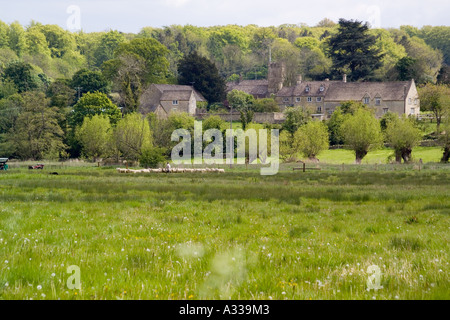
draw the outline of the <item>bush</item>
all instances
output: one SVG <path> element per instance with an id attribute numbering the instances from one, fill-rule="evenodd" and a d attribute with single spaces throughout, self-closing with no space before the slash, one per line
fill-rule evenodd
<path id="1" fill-rule="evenodd" d="M 164 155 L 166 151 L 164 148 L 154 147 L 150 147 L 152 148 L 145 148 L 142 152 L 140 159 L 140 164 L 142 167 L 157 168 L 160 164 L 165 162 L 166 161 L 166 157 Z"/>

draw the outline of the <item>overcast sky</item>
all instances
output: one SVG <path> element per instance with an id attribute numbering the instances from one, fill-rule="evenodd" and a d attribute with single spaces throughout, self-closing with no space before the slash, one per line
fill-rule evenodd
<path id="1" fill-rule="evenodd" d="M 188 24 L 199 26 L 207 26 L 233 24 L 243 25 L 254 24 L 261 26 L 276 26 L 287 23 L 292 24 L 305 23 L 312 26 L 326 17 L 336 21 L 340 18 L 353 19 L 367 21 L 376 27 L 388 28 L 403 25 L 413 25 L 419 27 L 426 25 L 450 25 L 450 0 L 380 0 L 376 1 L 358 0 L 251 0 L 87 0 L 0 0 L 0 20 L 9 23 L 17 21 L 26 26 L 33 20 L 46 24 L 57 24 L 66 29 L 73 31 L 81 29 L 86 32 L 112 30 L 137 33 L 145 26 L 160 27 L 175 24 L 183 25 Z"/>

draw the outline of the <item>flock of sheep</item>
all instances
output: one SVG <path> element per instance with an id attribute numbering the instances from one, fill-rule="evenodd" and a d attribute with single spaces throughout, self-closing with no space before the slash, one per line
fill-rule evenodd
<path id="1" fill-rule="evenodd" d="M 154 169 L 143 169 L 139 170 L 127 169 L 117 168 L 118 173 L 174 173 L 195 172 L 202 172 L 200 173 L 212 172 L 225 173 L 225 169 L 211 168 L 200 169 L 188 168 L 172 168 L 168 169 L 164 168 Z"/>

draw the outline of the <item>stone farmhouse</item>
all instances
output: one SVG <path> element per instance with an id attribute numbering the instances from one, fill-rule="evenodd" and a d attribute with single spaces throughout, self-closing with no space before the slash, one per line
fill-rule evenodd
<path id="1" fill-rule="evenodd" d="M 256 98 L 274 97 L 282 112 L 286 107 L 301 106 L 312 111 L 313 117 L 322 120 L 330 118 L 336 107 L 346 101 L 359 101 L 375 109 L 377 118 L 390 111 L 400 115 L 404 114 L 416 116 L 420 115 L 420 101 L 414 80 L 408 81 L 384 82 L 347 82 L 346 74 L 341 81 L 303 81 L 301 76 L 298 76 L 296 85 L 288 87 L 283 87 L 285 76 L 285 66 L 280 63 L 271 63 L 269 67 L 268 80 L 247 80 L 227 83 L 227 91 L 235 89 L 251 94 Z"/>
<path id="2" fill-rule="evenodd" d="M 192 86 L 182 85 L 158 84 L 151 84 L 143 93 L 140 98 L 139 111 L 144 115 L 154 111 L 159 118 L 166 119 L 171 112 L 185 112 L 194 116 L 196 113 L 198 102 L 206 102 L 205 98 L 197 91 Z"/>

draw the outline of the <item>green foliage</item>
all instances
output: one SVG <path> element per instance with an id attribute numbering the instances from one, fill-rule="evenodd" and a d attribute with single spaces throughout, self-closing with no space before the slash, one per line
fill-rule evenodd
<path id="1" fill-rule="evenodd" d="M 96 66 L 99 67 L 106 61 L 110 60 L 114 58 L 114 53 L 120 45 L 126 41 L 125 36 L 121 32 L 113 30 L 115 31 L 110 31 L 101 35 L 99 41 L 99 43 L 95 50 L 94 56 Z"/>
<path id="2" fill-rule="evenodd" d="M 165 155 L 167 152 L 167 150 L 163 148 L 155 147 L 148 147 L 143 149 L 142 153 L 139 160 L 140 164 L 142 167 L 151 168 L 157 168 L 167 160 Z"/>
<path id="3" fill-rule="evenodd" d="M 387 127 L 385 132 L 386 140 L 394 149 L 397 162 L 401 162 L 402 158 L 406 164 L 408 162 L 412 159 L 411 158 L 412 149 L 419 144 L 422 136 L 421 131 L 415 126 L 413 121 L 405 116 L 404 115 L 401 119 L 393 117 L 387 124 Z"/>
<path id="4" fill-rule="evenodd" d="M 288 132 L 284 130 L 280 132 L 279 139 L 279 148 L 280 158 L 285 162 L 292 162 L 296 160 L 296 155 L 297 151 L 295 147 L 294 146 L 294 139 L 293 135 Z"/>
<path id="5" fill-rule="evenodd" d="M 160 43 L 156 39 L 142 38 L 134 39 L 129 42 L 119 44 L 115 54 L 115 59 L 109 60 L 103 63 L 102 67 L 103 73 L 107 78 L 113 82 L 114 88 L 120 95 L 120 104 L 124 109 L 124 113 L 132 113 L 137 111 L 139 100 L 143 87 L 151 83 L 163 83 L 167 80 L 169 63 L 166 57 L 169 51 Z"/>
<path id="6" fill-rule="evenodd" d="M 362 109 L 367 109 L 366 105 L 359 101 L 345 101 L 341 103 L 340 108 L 340 109 L 344 115 L 351 114 L 349 115 L 353 115 L 357 110 Z"/>
<path id="7" fill-rule="evenodd" d="M 277 103 L 274 99 L 270 98 L 264 98 L 260 99 L 255 99 L 252 103 L 252 110 L 256 112 L 280 112 L 280 109 Z"/>
<path id="8" fill-rule="evenodd" d="M 78 90 L 80 87 L 80 94 L 82 95 L 89 92 L 93 93 L 94 92 L 100 92 L 106 94 L 110 92 L 109 84 L 107 80 L 101 72 L 97 71 L 91 71 L 87 69 L 81 69 L 74 74 L 71 81 L 70 85 L 72 89 Z"/>
<path id="9" fill-rule="evenodd" d="M 222 102 L 225 98 L 225 81 L 219 74 L 218 70 L 214 63 L 204 57 L 200 56 L 197 52 L 193 52 L 185 57 L 179 62 L 178 69 L 179 74 L 178 79 L 179 84 L 189 85 L 193 85 L 195 89 L 199 91 L 209 103 Z"/>
<path id="10" fill-rule="evenodd" d="M 169 63 L 166 57 L 168 53 L 168 49 L 156 40 L 147 38 L 137 38 L 128 42 L 119 44 L 119 45 L 115 53 L 116 58 L 118 57 L 131 55 L 140 59 L 143 63 L 142 77 L 141 79 L 143 84 L 156 83 L 163 81 L 166 79 L 168 71 Z"/>
<path id="11" fill-rule="evenodd" d="M 282 125 L 282 129 L 287 131 L 289 134 L 294 135 L 294 134 L 302 125 L 306 124 L 310 120 L 310 116 L 309 112 L 305 110 L 301 107 L 288 107 L 284 112 L 286 116 L 286 120 L 285 121 Z"/>
<path id="12" fill-rule="evenodd" d="M 171 136 L 173 132 L 177 129 L 185 129 L 189 131 L 192 137 L 193 136 L 194 124 L 195 119 L 186 113 L 170 113 L 167 119 L 157 119 L 153 124 L 151 128 L 153 135 L 153 140 L 156 146 L 164 148 L 169 151 L 178 143 L 171 141 Z"/>
<path id="13" fill-rule="evenodd" d="M 416 59 L 409 57 L 405 57 L 401 59 L 400 59 L 395 66 L 396 69 L 398 73 L 398 80 L 403 81 L 408 81 L 412 79 L 417 79 L 418 77 L 417 71 L 414 67 L 417 61 Z"/>
<path id="14" fill-rule="evenodd" d="M 33 68 L 30 64 L 22 62 L 14 62 L 7 66 L 3 72 L 3 79 L 8 79 L 12 81 L 17 89 L 19 93 L 20 93 L 38 88 L 38 81 L 33 73 Z"/>
<path id="15" fill-rule="evenodd" d="M 240 120 L 242 125 L 242 129 L 245 130 L 246 130 L 248 126 L 252 121 L 254 116 L 254 112 L 252 110 L 248 109 L 246 110 L 239 110 L 240 116 Z"/>
<path id="16" fill-rule="evenodd" d="M 350 80 L 355 81 L 372 75 L 376 69 L 381 67 L 381 60 L 383 57 L 381 50 L 375 47 L 376 41 L 376 37 L 370 34 L 368 25 L 357 21 L 340 19 L 338 33 L 330 37 L 328 43 L 330 47 L 329 53 L 333 61 L 333 68 L 336 74 L 347 73 Z"/>
<path id="17" fill-rule="evenodd" d="M 443 54 L 444 62 L 448 65 L 450 65 L 450 26 L 424 26 L 423 28 L 417 31 L 416 35 L 421 38 L 429 45 L 433 48 L 440 50 Z"/>
<path id="18" fill-rule="evenodd" d="M 399 119 L 399 118 L 398 114 L 389 111 L 381 117 L 380 121 L 380 125 L 383 132 L 386 130 L 389 124 L 389 123 L 398 121 Z"/>
<path id="19" fill-rule="evenodd" d="M 8 44 L 9 48 L 14 51 L 17 55 L 19 57 L 20 57 L 25 53 L 27 44 L 26 43 L 25 31 L 23 27 L 20 23 L 16 22 L 12 22 L 14 23 L 11 23 L 7 34 Z"/>
<path id="20" fill-rule="evenodd" d="M 341 111 L 341 107 L 337 107 L 333 113 L 330 118 L 326 123 L 328 127 L 330 141 L 330 145 L 341 145 L 344 143 L 343 138 L 341 134 L 341 126 L 344 121 L 345 118 L 343 112 Z"/>
<path id="21" fill-rule="evenodd" d="M 56 25 L 38 25 L 38 27 L 45 36 L 50 51 L 53 58 L 61 58 L 70 53 L 75 49 L 75 39 L 72 33 L 67 31 Z"/>
<path id="22" fill-rule="evenodd" d="M 0 100 L 0 134 L 7 133 L 14 130 L 15 125 L 18 117 L 23 109 L 23 100 L 22 96 L 18 94 L 15 94 Z"/>
<path id="23" fill-rule="evenodd" d="M 435 82 L 438 74 L 442 66 L 443 58 L 442 53 L 438 50 L 433 49 L 428 46 L 425 41 L 417 37 L 408 37 L 403 35 L 399 43 L 404 46 L 408 56 L 414 59 L 414 64 L 409 68 L 413 70 L 413 74 L 418 78 L 416 80 L 418 83 Z"/>
<path id="24" fill-rule="evenodd" d="M 442 129 L 443 129 L 441 134 L 439 136 L 438 140 L 441 145 L 443 149 L 443 154 L 441 160 L 441 162 L 447 163 L 449 161 L 450 157 L 450 117 L 447 116 L 443 123 Z"/>
<path id="25" fill-rule="evenodd" d="M 437 125 L 436 134 L 440 134 L 440 125 L 443 118 L 446 114 L 450 114 L 450 87 L 446 85 L 440 84 L 438 85 L 428 84 L 423 87 L 419 88 L 419 94 L 421 101 L 421 109 L 424 111 L 431 111 L 435 117 Z"/>
<path id="26" fill-rule="evenodd" d="M 106 156 L 111 152 L 108 150 L 109 142 L 112 138 L 112 129 L 110 123 L 109 118 L 104 115 L 95 115 L 93 116 L 86 116 L 81 126 L 76 130 L 76 137 L 82 147 L 83 155 L 95 162 L 99 158 Z"/>
<path id="27" fill-rule="evenodd" d="M 125 159 L 135 161 L 139 160 L 142 154 L 142 151 L 152 146 L 152 135 L 148 121 L 139 114 L 135 113 L 128 114 L 119 122 L 114 130 L 114 140 L 118 150 L 119 150 Z"/>
<path id="28" fill-rule="evenodd" d="M 30 159 L 39 160 L 45 158 L 50 159 L 54 158 L 58 159 L 60 155 L 64 151 L 66 147 L 63 143 L 63 131 L 59 125 L 62 115 L 59 113 L 57 108 L 49 107 L 49 100 L 45 97 L 43 93 L 29 92 L 23 93 L 23 109 L 17 118 L 13 131 L 7 135 L 8 139 L 14 146 L 14 154 L 21 159 Z"/>
<path id="29" fill-rule="evenodd" d="M 253 96 L 243 91 L 238 90 L 234 89 L 227 94 L 227 100 L 230 105 L 237 110 L 244 110 L 250 108 L 253 104 L 255 100 Z"/>
<path id="30" fill-rule="evenodd" d="M 113 104 L 109 98 L 104 93 L 98 92 L 94 92 L 92 93 L 86 93 L 75 105 L 72 113 L 68 122 L 74 127 L 78 126 L 82 124 L 86 116 L 100 115 L 102 114 L 107 116 L 114 127 L 117 123 L 122 117 L 120 110 L 117 106 Z"/>
<path id="31" fill-rule="evenodd" d="M 313 37 L 300 37 L 295 40 L 294 45 L 298 47 L 299 48 L 307 48 L 311 50 L 318 47 L 320 43 L 321 42 L 317 39 Z"/>
<path id="32" fill-rule="evenodd" d="M 356 158 L 356 163 L 361 163 L 361 161 L 367 154 L 371 150 L 379 148 L 383 140 L 382 138 L 381 129 L 378 121 L 374 116 L 371 111 L 363 109 L 357 109 L 353 115 L 347 115 L 341 126 L 341 134 L 345 144 L 355 152 Z"/>
<path id="33" fill-rule="evenodd" d="M 61 109 L 65 108 L 74 104 L 75 100 L 76 91 L 70 87 L 70 80 L 64 80 L 58 79 L 50 84 L 46 92 L 47 97 L 50 98 L 50 105 L 57 107 Z"/>
<path id="34" fill-rule="evenodd" d="M 312 121 L 299 128 L 294 135 L 294 146 L 297 151 L 301 153 L 306 157 L 312 160 L 316 160 L 321 151 L 327 150 L 329 146 L 329 135 L 327 127 L 324 123 L 317 121 Z"/>
<path id="35" fill-rule="evenodd" d="M 8 78 L 4 80 L 0 79 L 0 99 L 8 98 L 10 96 L 14 94 L 18 93 L 17 87 L 16 86 L 14 82 L 9 78 Z"/>
<path id="36" fill-rule="evenodd" d="M 212 116 L 210 116 L 202 121 L 202 126 L 204 131 L 205 131 L 209 129 L 217 129 L 221 131 L 222 131 L 222 127 L 224 126 L 225 122 L 218 116 L 210 115 Z"/>

